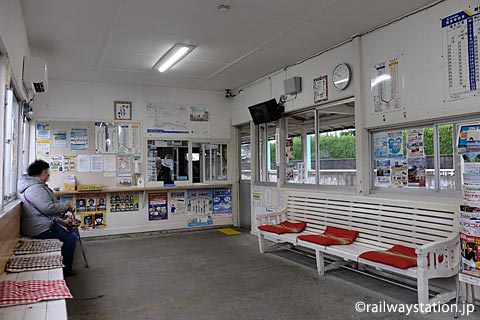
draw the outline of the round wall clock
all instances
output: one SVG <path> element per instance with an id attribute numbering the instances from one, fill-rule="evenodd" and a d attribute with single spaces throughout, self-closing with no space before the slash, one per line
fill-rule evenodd
<path id="1" fill-rule="evenodd" d="M 349 85 L 350 79 L 350 70 L 347 64 L 343 63 L 336 65 L 332 73 L 332 77 L 333 87 L 337 90 L 343 90 Z"/>

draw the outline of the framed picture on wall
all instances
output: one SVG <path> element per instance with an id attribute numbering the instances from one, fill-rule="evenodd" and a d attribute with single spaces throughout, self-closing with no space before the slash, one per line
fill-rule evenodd
<path id="1" fill-rule="evenodd" d="M 327 75 L 319 77 L 313 80 L 314 101 L 314 103 L 324 102 L 323 101 L 328 101 L 328 79 Z"/>
<path id="2" fill-rule="evenodd" d="M 114 101 L 114 119 L 117 120 L 132 120 L 132 102 L 128 101 Z"/>

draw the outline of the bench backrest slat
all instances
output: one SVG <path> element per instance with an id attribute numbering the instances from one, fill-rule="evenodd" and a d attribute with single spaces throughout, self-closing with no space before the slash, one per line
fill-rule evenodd
<path id="1" fill-rule="evenodd" d="M 457 204 L 440 204 L 410 201 L 394 200 L 314 193 L 290 192 L 288 196 L 287 208 L 288 220 L 307 222 L 307 232 L 322 233 L 327 225 L 360 231 L 360 235 L 355 242 L 367 246 L 388 248 L 395 244 L 401 244 L 409 246 L 417 246 L 437 240 L 446 238 L 453 232 L 458 230 Z"/>

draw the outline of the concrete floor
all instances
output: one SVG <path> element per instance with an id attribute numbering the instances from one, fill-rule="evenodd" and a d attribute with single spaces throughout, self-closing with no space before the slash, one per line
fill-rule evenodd
<path id="1" fill-rule="evenodd" d="M 257 240 L 246 232 L 240 235 L 228 236 L 214 230 L 144 236 L 119 236 L 112 239 L 83 240 L 91 267 L 84 269 L 78 250 L 76 262 L 77 275 L 66 279 L 74 297 L 67 304 L 69 319 L 95 320 L 110 319 L 114 320 L 153 319 L 157 320 L 170 319 L 263 319 L 406 319 L 404 314 L 368 313 L 357 313 L 354 307 L 356 302 L 377 303 L 384 300 L 391 303 L 413 303 L 417 297 L 415 292 L 346 270 L 334 270 L 321 277 L 316 276 L 313 259 L 300 257 L 294 253 L 262 254 L 258 252 Z M 452 319 L 452 314 L 431 314 L 427 316 L 410 315 L 408 319 Z M 480 319 L 479 310 L 467 319 Z"/>

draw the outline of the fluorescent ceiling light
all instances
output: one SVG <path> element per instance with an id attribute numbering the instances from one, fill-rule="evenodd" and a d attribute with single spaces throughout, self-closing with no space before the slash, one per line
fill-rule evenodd
<path id="1" fill-rule="evenodd" d="M 176 44 L 156 63 L 154 67 L 160 72 L 165 72 L 173 66 L 179 61 L 183 58 L 195 48 L 194 46 L 178 44 Z"/>

